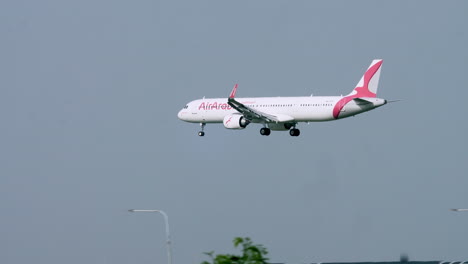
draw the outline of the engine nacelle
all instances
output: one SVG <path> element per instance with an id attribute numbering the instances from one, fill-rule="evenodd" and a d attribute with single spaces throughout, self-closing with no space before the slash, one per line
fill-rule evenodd
<path id="1" fill-rule="evenodd" d="M 250 122 L 241 115 L 239 114 L 232 114 L 224 117 L 223 121 L 223 125 L 228 129 L 244 129 Z"/>

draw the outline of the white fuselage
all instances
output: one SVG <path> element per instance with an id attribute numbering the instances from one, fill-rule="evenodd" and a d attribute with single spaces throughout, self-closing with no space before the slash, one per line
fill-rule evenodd
<path id="1" fill-rule="evenodd" d="M 293 118 L 295 122 L 309 122 L 328 121 L 351 116 L 374 109 L 385 104 L 387 100 L 376 98 L 365 98 L 370 102 L 362 103 L 351 100 L 341 107 L 336 104 L 345 97 L 339 96 L 310 96 L 308 97 L 265 97 L 243 98 L 236 98 L 236 100 L 248 107 L 263 112 L 289 116 Z M 229 105 L 227 98 L 207 98 L 192 101 L 185 106 L 178 114 L 179 119 L 189 122 L 198 123 L 222 123 L 225 116 L 230 114 L 239 113 Z"/>

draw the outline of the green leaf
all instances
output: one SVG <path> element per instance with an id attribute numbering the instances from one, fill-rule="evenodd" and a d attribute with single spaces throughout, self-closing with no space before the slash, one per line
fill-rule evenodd
<path id="1" fill-rule="evenodd" d="M 237 238 L 234 238 L 233 242 L 234 246 L 235 247 L 237 248 L 239 244 L 243 243 L 244 242 L 243 238 L 239 237 L 235 237 Z"/>
<path id="2" fill-rule="evenodd" d="M 204 254 L 210 257 L 212 261 L 212 263 L 205 261 L 200 264 L 267 264 L 268 258 L 265 256 L 269 253 L 266 248 L 259 244 L 255 245 L 250 238 L 246 237 L 245 238 L 237 237 L 232 240 L 235 248 L 242 244 L 242 255 L 220 254 L 214 255 L 214 251 L 206 252 Z"/>

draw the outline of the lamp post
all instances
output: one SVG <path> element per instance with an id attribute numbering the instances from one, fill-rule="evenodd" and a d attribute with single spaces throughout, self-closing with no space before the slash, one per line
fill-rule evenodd
<path id="1" fill-rule="evenodd" d="M 171 245 L 170 235 L 168 218 L 167 214 L 163 211 L 159 210 L 146 210 L 134 209 L 130 209 L 129 212 L 142 212 L 159 213 L 163 215 L 165 223 L 166 231 L 166 239 L 168 260 L 168 264 L 172 264 Z"/>
<path id="2" fill-rule="evenodd" d="M 461 209 L 457 208 L 459 209 L 455 208 L 457 209 L 449 209 L 452 211 L 459 212 L 468 211 L 468 209 Z"/>

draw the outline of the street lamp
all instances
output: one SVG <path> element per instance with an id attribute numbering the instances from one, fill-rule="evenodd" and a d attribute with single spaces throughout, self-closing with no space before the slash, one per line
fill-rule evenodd
<path id="1" fill-rule="evenodd" d="M 468 209 L 450 209 L 451 211 L 460 212 L 464 211 L 468 211 Z"/>
<path id="2" fill-rule="evenodd" d="M 168 218 L 167 214 L 163 211 L 159 210 L 144 210 L 134 209 L 130 209 L 129 212 L 146 212 L 155 213 L 153 212 L 159 213 L 163 215 L 165 221 L 166 233 L 167 241 L 166 239 L 167 246 L 168 264 L 172 264 L 171 245 L 170 235 L 169 228 Z"/>

